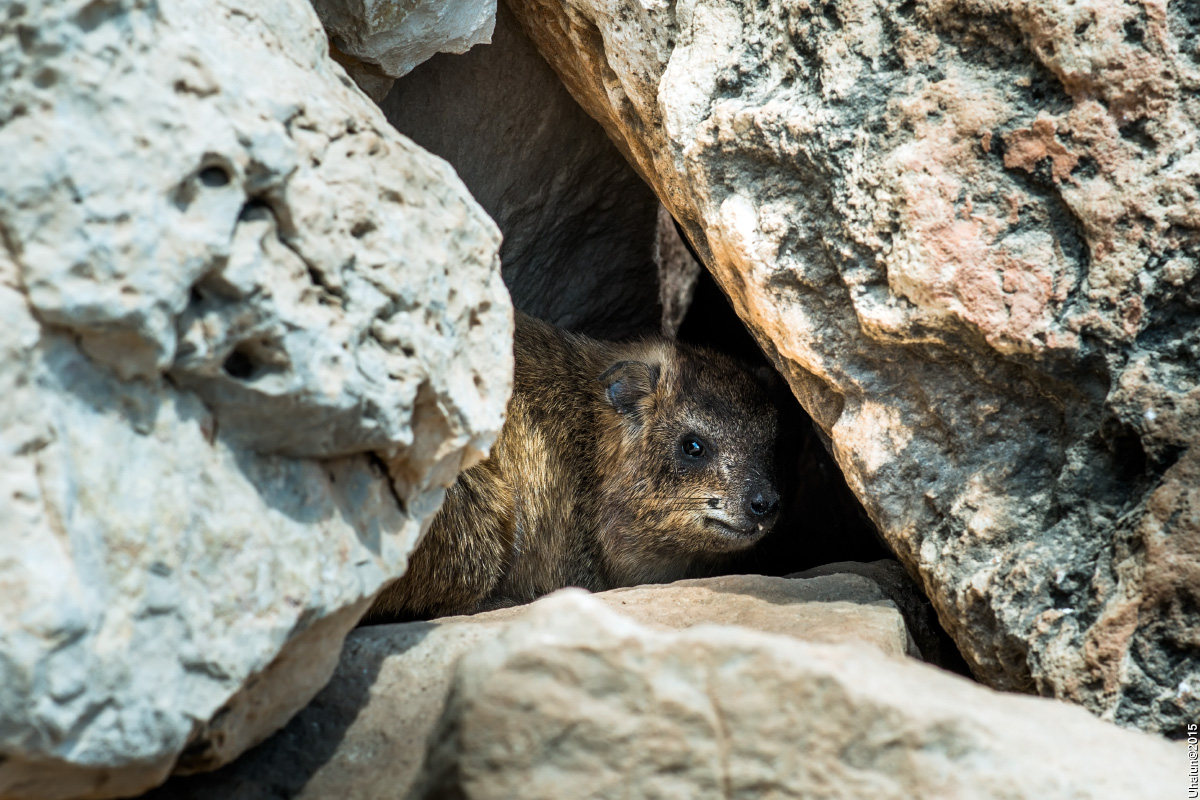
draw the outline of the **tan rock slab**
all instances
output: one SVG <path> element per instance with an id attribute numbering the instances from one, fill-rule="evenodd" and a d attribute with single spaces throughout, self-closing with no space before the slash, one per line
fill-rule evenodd
<path id="1" fill-rule="evenodd" d="M 594 597 L 564 592 L 541 603 L 499 635 L 463 657 L 415 797 L 456 797 L 472 800 L 639 797 L 644 798 L 805 798 L 897 800 L 940 797 L 1051 800 L 1182 797 L 1184 748 L 1153 735 L 1123 730 L 1058 701 L 1002 694 L 912 660 L 891 658 L 863 645 L 821 645 L 729 626 L 700 626 L 677 632 L 655 631 L 616 614 Z"/>
<path id="2" fill-rule="evenodd" d="M 894 603 L 904 618 L 906 626 L 924 661 L 969 676 L 969 669 L 952 640 L 940 624 L 932 604 L 898 562 L 893 559 L 881 559 L 870 562 L 842 561 L 811 568 L 785 577 L 806 579 L 842 573 L 862 576 L 874 582 L 888 599 Z"/>
<path id="3" fill-rule="evenodd" d="M 348 636 L 337 671 L 327 687 L 280 733 L 230 766 L 209 774 L 174 779 L 145 797 L 149 800 L 217 800 L 282 795 L 292 798 L 357 800 L 407 796 L 425 759 L 426 743 L 444 708 L 458 658 L 497 638 L 507 629 L 554 599 L 554 595 L 526 606 L 436 621 L 362 628 Z M 738 576 L 616 590 L 590 596 L 606 607 L 661 632 L 715 623 L 737 624 L 820 642 L 856 642 L 894 657 L 904 654 L 908 642 L 901 617 L 872 582 L 858 576 L 829 576 L 812 580 Z"/>

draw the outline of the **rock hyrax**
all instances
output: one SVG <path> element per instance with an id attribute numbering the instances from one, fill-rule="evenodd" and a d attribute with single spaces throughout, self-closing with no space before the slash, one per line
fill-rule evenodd
<path id="1" fill-rule="evenodd" d="M 379 595 L 368 617 L 373 621 L 426 618 L 524 603 L 567 585 L 595 591 L 703 574 L 723 558 L 747 549 L 770 529 L 780 513 L 775 454 L 778 420 L 765 379 L 721 354 L 660 339 L 621 343 L 595 341 L 518 313 L 514 340 L 515 376 L 505 424 L 489 458 L 460 474 L 411 559 L 407 572 Z"/>

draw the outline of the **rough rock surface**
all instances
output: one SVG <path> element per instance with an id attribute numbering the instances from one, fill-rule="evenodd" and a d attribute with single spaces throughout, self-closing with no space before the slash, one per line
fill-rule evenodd
<path id="1" fill-rule="evenodd" d="M 682 629 L 702 622 L 738 626 L 758 631 L 780 634 L 815 642 L 832 643 L 856 642 L 872 644 L 882 652 L 893 656 L 920 655 L 906 629 L 903 615 L 876 581 L 853 574 L 830 574 L 804 580 L 750 575 L 739 575 L 680 581 L 664 586 L 641 586 L 618 589 L 595 595 L 607 606 L 640 623 L 656 627 Z"/>
<path id="2" fill-rule="evenodd" d="M 1200 718 L 1200 365 L 1199 190 L 1200 6 L 1159 0 L 921 0 L 914 2 L 513 0 L 509 4 L 570 90 L 653 186 L 831 443 L 848 480 L 897 555 L 919 579 L 978 677 L 993 685 L 1070 699 L 1121 723 L 1181 735 L 1185 721 Z"/>
<path id="3" fill-rule="evenodd" d="M 900 612 L 922 660 L 946 669 L 966 673 L 966 667 L 953 642 L 941 627 L 931 604 L 898 562 L 893 559 L 882 559 L 871 562 L 835 562 L 784 576 L 790 579 L 812 579 L 825 576 L 840 575 L 842 581 L 851 575 L 860 576 L 875 586 Z"/>
<path id="4" fill-rule="evenodd" d="M 475 45 L 490 42 L 495 20 L 496 0 L 323 0 L 310 0 L 326 29 L 333 45 L 342 53 L 375 67 L 386 77 L 398 78 L 438 53 L 465 53 Z"/>
<path id="5" fill-rule="evenodd" d="M 1122 730 L 1075 708 L 1051 700 L 1000 694 L 917 662 L 887 658 L 872 648 L 813 644 L 733 627 L 704 626 L 677 633 L 652 631 L 615 614 L 584 594 L 565 594 L 552 598 L 460 661 L 447 708 L 431 741 L 426 768 L 415 797 L 528 798 L 686 797 L 691 798 L 872 798 L 957 797 L 1006 799 L 1163 798 L 1178 788 L 1184 747 L 1144 733 Z"/>
<path id="6" fill-rule="evenodd" d="M 325 34 L 303 0 L 111 2 L 50 0 L 7 5 L 0 23 L 0 152 L 20 155 L 0 159 L 0 709 L 0 797 L 120 796 L 154 785 L 176 764 L 185 771 L 224 763 L 280 726 L 319 689 L 335 666 L 339 644 L 382 583 L 403 571 L 407 553 L 460 466 L 479 460 L 497 434 L 511 382 L 511 310 L 497 270 L 498 233 L 445 164 L 396 134 L 326 53 Z"/>
<path id="7" fill-rule="evenodd" d="M 504 278 L 517 308 L 568 329 L 610 340 L 660 330 L 664 316 L 660 292 L 668 292 L 669 319 L 682 319 L 692 288 L 685 275 L 691 254 L 670 249 L 674 225 L 660 229 L 658 200 L 606 136 L 602 128 L 580 108 L 501 3 L 492 43 L 460 56 L 437 56 L 397 82 L 381 106 L 390 122 L 424 148 L 446 159 L 503 232 L 501 259 Z M 667 248 L 659 246 L 660 230 Z"/>
<path id="8" fill-rule="evenodd" d="M 546 605 L 557 601 L 555 595 L 530 605 L 427 623 L 375 626 L 357 630 L 347 637 L 339 668 L 327 687 L 278 734 L 237 761 L 213 773 L 175 778 L 149 795 L 144 800 L 225 800 L 229 798 L 287 797 L 296 800 L 403 798 L 413 787 L 425 758 L 426 742 L 442 714 L 454 675 L 454 662 Z M 907 637 L 900 615 L 885 603 L 878 585 L 857 575 L 842 575 L 803 580 L 741 576 L 617 590 L 592 595 L 606 606 L 655 629 L 681 629 L 704 623 L 732 624 L 817 642 L 870 644 L 895 657 L 905 652 Z"/>

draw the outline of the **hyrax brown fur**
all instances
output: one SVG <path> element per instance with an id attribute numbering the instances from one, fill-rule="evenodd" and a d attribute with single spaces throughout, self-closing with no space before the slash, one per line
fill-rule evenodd
<path id="1" fill-rule="evenodd" d="M 779 513 L 774 454 L 779 423 L 764 380 L 724 355 L 660 339 L 621 344 L 591 340 L 518 313 L 514 340 L 515 376 L 507 419 L 489 458 L 461 474 L 414 554 L 406 573 L 379 596 L 368 616 L 374 621 L 426 618 L 524 603 L 567 585 L 596 591 L 648 582 L 667 582 L 705 571 L 714 563 L 755 543 L 772 527 Z"/>

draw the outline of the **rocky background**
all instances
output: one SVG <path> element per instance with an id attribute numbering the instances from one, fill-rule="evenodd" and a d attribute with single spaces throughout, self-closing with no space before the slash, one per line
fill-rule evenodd
<path id="1" fill-rule="evenodd" d="M 1200 717 L 1200 5 L 1180 0 L 677 0 L 362 0 L 21 0 L 0 7 L 0 550 L 0 798 L 457 797 L 1182 797 L 1189 762 L 1180 740 Z M 378 589 L 397 575 L 456 473 L 484 457 L 501 424 L 510 387 L 512 305 L 569 328 L 608 338 L 661 332 L 771 363 L 791 390 L 798 482 L 790 519 L 738 571 L 794 577 L 726 577 L 585 596 L 568 591 L 523 608 L 443 621 L 352 630 Z"/>

